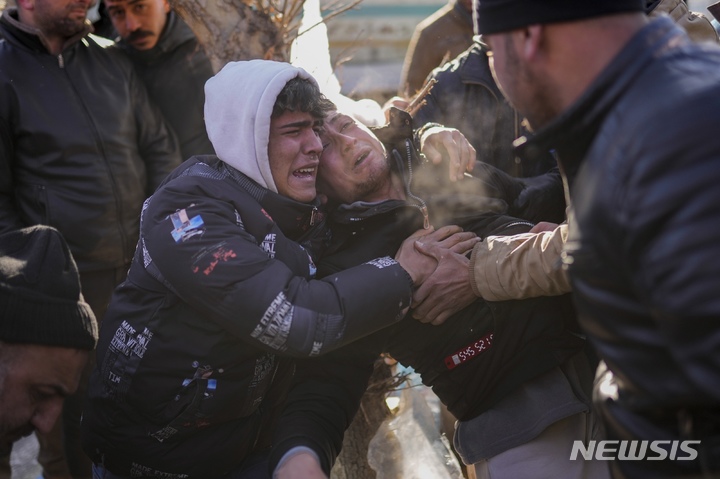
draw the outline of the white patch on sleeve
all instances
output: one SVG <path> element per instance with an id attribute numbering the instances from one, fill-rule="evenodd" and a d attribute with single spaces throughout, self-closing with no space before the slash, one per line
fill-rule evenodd
<path id="1" fill-rule="evenodd" d="M 393 258 L 389 257 L 378 258 L 370 261 L 365 264 L 374 266 L 381 269 L 397 264 L 397 262 Z"/>
<path id="2" fill-rule="evenodd" d="M 124 321 L 116 331 L 110 345 L 110 350 L 124 355 L 129 357 L 132 354 L 142 359 L 153 336 L 152 332 L 146 328 L 141 332 L 136 331 L 127 321 Z"/>
<path id="3" fill-rule="evenodd" d="M 251 334 L 252 337 L 274 349 L 281 351 L 285 349 L 285 345 L 289 334 L 293 318 L 294 308 L 292 304 L 288 301 L 283 292 L 280 292 L 270 305 L 254 330 Z"/>
<path id="4" fill-rule="evenodd" d="M 275 259 L 276 249 L 276 245 L 277 241 L 276 234 L 272 233 L 268 233 L 261 244 L 261 248 L 266 252 L 271 259 Z"/>

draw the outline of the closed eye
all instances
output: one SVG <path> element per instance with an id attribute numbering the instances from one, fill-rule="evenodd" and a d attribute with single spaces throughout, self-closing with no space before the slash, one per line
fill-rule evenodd
<path id="1" fill-rule="evenodd" d="M 324 128 L 320 128 L 320 131 L 318 132 L 318 136 L 321 142 L 322 142 L 322 147 L 324 151 L 329 145 L 330 147 L 330 139 L 329 139 L 326 131 Z"/>

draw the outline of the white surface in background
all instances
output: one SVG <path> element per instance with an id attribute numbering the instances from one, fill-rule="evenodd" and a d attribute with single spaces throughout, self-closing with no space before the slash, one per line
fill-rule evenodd
<path id="1" fill-rule="evenodd" d="M 359 121 L 369 126 L 377 126 L 384 123 L 384 116 L 380 104 L 370 99 L 354 100 L 341 93 L 341 86 L 339 81 L 332 70 L 326 26 L 322 19 L 319 0 L 306 0 L 303 9 L 303 17 L 299 30 L 299 34 L 293 43 L 291 49 L 291 64 L 303 68 L 316 78 L 323 93 L 337 105 L 338 109 L 353 116 Z"/>
<path id="2" fill-rule="evenodd" d="M 710 19 L 715 19 L 707 10 L 707 6 L 717 2 L 717 0 L 688 0 L 688 6 L 691 11 L 695 11 L 701 13 L 705 15 Z"/>
<path id="3" fill-rule="evenodd" d="M 33 434 L 14 443 L 10 462 L 12 470 L 12 479 L 33 479 L 41 477 L 42 469 L 36 460 L 39 449 L 37 440 L 34 434 Z"/>

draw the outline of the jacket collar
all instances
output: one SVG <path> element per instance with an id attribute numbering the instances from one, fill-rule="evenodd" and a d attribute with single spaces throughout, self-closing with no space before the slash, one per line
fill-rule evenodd
<path id="1" fill-rule="evenodd" d="M 149 65 L 160 61 L 166 53 L 174 50 L 179 46 L 187 42 L 195 39 L 193 32 L 187 25 L 174 11 L 168 13 L 166 24 L 157 43 L 152 49 L 146 50 L 138 50 L 128 44 L 119 37 L 117 43 L 132 59 L 141 63 Z"/>
<path id="2" fill-rule="evenodd" d="M 454 13 L 466 23 L 473 27 L 473 19 L 472 12 L 470 12 L 462 5 L 456 0 L 454 0 L 453 5 L 453 9 Z"/>
<path id="3" fill-rule="evenodd" d="M 482 41 L 479 36 L 474 36 L 471 48 L 466 52 L 467 57 L 460 68 L 459 72 L 461 81 L 466 84 L 479 84 L 485 87 L 494 93 L 498 99 L 502 99 L 502 94 L 493 79 L 486 54 L 484 50 Z"/>
<path id="4" fill-rule="evenodd" d="M 524 137 L 516 140 L 516 151 L 519 156 L 532 161 L 549 151 L 555 151 L 565 175 L 571 183 L 581 163 L 588 151 L 606 117 L 630 86 L 662 49 L 668 48 L 670 44 L 682 43 L 683 31 L 668 18 L 661 18 L 653 21 L 636 34 L 575 103 L 557 118 L 540 130 L 530 139 Z"/>
<path id="5" fill-rule="evenodd" d="M 281 195 L 261 186 L 245 175 L 229 165 L 222 163 L 233 179 L 259 203 L 265 212 L 278 226 L 285 236 L 293 240 L 297 240 L 301 238 L 312 229 L 323 222 L 325 218 L 325 211 L 318 197 L 311 203 L 302 203 Z"/>
<path id="6" fill-rule="evenodd" d="M 18 44 L 37 52 L 49 53 L 48 41 L 44 35 L 40 30 L 20 22 L 17 7 L 6 9 L 0 18 L 0 23 L 4 32 L 2 36 L 12 43 Z M 91 24 L 86 18 L 83 30 L 72 37 L 68 38 L 63 45 L 61 51 L 64 51 L 77 43 L 94 30 Z"/>
<path id="7" fill-rule="evenodd" d="M 407 202 L 402 200 L 383 200 L 376 202 L 366 202 L 360 201 L 349 204 L 341 204 L 332 210 L 330 216 L 333 221 L 340 224 L 355 224 L 378 215 L 400 208 L 407 206 Z"/>

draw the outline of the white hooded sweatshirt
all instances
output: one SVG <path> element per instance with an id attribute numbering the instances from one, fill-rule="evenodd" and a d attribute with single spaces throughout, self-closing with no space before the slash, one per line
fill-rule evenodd
<path id="1" fill-rule="evenodd" d="M 205 83 L 205 100 L 204 113 L 207 133 L 219 159 L 252 179 L 260 185 L 276 193 L 277 189 L 271 173 L 268 155 L 268 149 L 271 115 L 277 97 L 290 79 L 298 77 L 317 83 L 314 78 L 301 68 L 295 67 L 288 63 L 265 60 L 252 60 L 228 63 L 214 76 Z"/>

